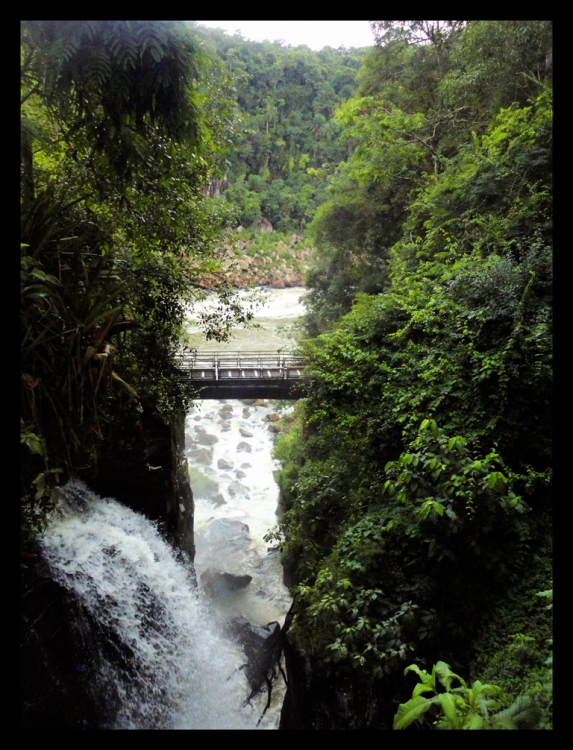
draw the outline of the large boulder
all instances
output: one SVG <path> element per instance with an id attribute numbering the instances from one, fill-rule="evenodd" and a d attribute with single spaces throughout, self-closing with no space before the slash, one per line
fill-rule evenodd
<path id="1" fill-rule="evenodd" d="M 203 587 L 213 599 L 218 599 L 225 598 L 229 593 L 234 592 L 247 587 L 252 580 L 252 576 L 248 575 L 239 575 L 226 572 L 216 568 L 209 567 L 200 576 L 201 583 Z"/>
<path id="2" fill-rule="evenodd" d="M 250 490 L 249 488 L 237 481 L 232 481 L 229 485 L 228 489 L 230 496 L 238 495 L 243 497 L 247 497 Z"/>
<path id="3" fill-rule="evenodd" d="M 212 463 L 213 457 L 213 448 L 200 448 L 198 449 L 192 449 L 187 452 L 187 456 L 195 462 L 204 465 L 208 465 Z"/>
<path id="4" fill-rule="evenodd" d="M 197 444 L 211 446 L 219 442 L 219 438 L 217 436 L 204 433 L 197 434 Z"/>
<path id="5" fill-rule="evenodd" d="M 234 467 L 234 462 L 231 460 L 227 458 L 220 458 L 217 463 L 218 468 L 224 470 L 232 470 Z"/>
<path id="6" fill-rule="evenodd" d="M 271 223 L 267 219 L 263 218 L 258 222 L 258 226 L 261 231 L 266 232 L 273 232 L 273 228 Z"/>

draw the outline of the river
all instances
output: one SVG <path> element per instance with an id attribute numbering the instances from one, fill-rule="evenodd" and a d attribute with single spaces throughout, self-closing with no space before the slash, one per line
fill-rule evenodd
<path id="1" fill-rule="evenodd" d="M 96 624 L 92 664 L 88 667 L 94 695 L 102 706 L 106 728 L 115 729 L 231 729 L 277 729 L 285 686 L 280 676 L 273 684 L 271 705 L 263 716 L 267 701 L 266 682 L 257 679 L 245 656 L 254 637 L 277 634 L 290 604 L 289 593 L 282 583 L 282 568 L 275 550 L 270 550 L 262 537 L 276 522 L 278 490 L 273 477 L 275 467 L 271 454 L 277 413 L 293 408 L 287 402 L 196 401 L 185 424 L 187 455 L 195 501 L 195 525 L 197 589 L 187 566 L 162 538 L 155 524 L 112 499 L 101 499 L 78 481 L 63 489 L 58 515 L 40 540 L 53 578 L 76 596 L 85 633 Z M 227 345 L 205 343 L 192 317 L 187 331 L 192 344 L 198 348 L 272 351 L 291 348 L 285 328 L 304 312 L 301 300 L 303 288 L 265 291 L 267 302 L 257 316 L 258 328 L 239 330 Z"/>
<path id="2" fill-rule="evenodd" d="M 272 458 L 275 419 L 293 407 L 290 403 L 259 400 L 249 402 L 229 399 L 198 401 L 186 421 L 186 449 L 195 501 L 195 536 L 197 548 L 195 562 L 200 589 L 206 581 L 208 589 L 213 569 L 252 577 L 248 585 L 235 591 L 219 591 L 213 596 L 213 584 L 207 598 L 222 617 L 243 617 L 260 626 L 275 620 L 282 625 L 291 602 L 288 591 L 282 582 L 282 567 L 276 553 L 269 551 L 263 537 L 276 522 L 278 491 L 273 474 L 277 467 Z M 259 308 L 254 321 L 257 327 L 233 329 L 231 340 L 223 345 L 205 341 L 193 317 L 188 327 L 189 343 L 197 348 L 221 351 L 275 351 L 292 349 L 291 326 L 305 313 L 302 301 L 304 287 L 282 289 L 263 289 L 264 305 Z M 269 728 L 277 728 L 285 684 L 280 679 L 273 689 L 273 702 L 260 725 Z"/>

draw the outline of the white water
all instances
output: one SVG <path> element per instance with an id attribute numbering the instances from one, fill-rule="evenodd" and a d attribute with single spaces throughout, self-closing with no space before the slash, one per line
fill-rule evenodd
<path id="1" fill-rule="evenodd" d="M 241 708 L 241 702 L 249 692 L 243 674 L 233 669 L 245 659 L 232 643 L 220 635 L 217 622 L 198 600 L 188 569 L 176 560 L 174 552 L 148 520 L 112 499 L 101 499 L 78 482 L 66 487 L 67 496 L 86 498 L 78 504 L 72 497 L 73 510 L 64 505 L 60 518 L 52 523 L 41 539 L 45 558 L 50 566 L 54 579 L 74 593 L 80 602 L 121 650 L 126 650 L 135 673 L 127 676 L 118 664 L 94 661 L 94 679 L 110 684 L 120 695 L 121 708 L 109 728 L 121 729 L 136 728 L 253 728 L 258 718 L 255 707 Z"/>
<path id="2" fill-rule="evenodd" d="M 275 352 L 279 349 L 289 350 L 294 347 L 287 330 L 305 311 L 302 299 L 305 292 L 304 286 L 282 289 L 259 288 L 259 291 L 265 300 L 264 305 L 257 310 L 254 321 L 260 328 L 233 328 L 231 342 L 219 344 L 213 341 L 206 341 L 197 322 L 197 314 L 210 308 L 214 305 L 213 297 L 195 305 L 194 313 L 190 314 L 187 329 L 189 344 L 204 349 L 222 351 L 226 350 L 253 351 L 270 351 Z M 238 290 L 239 298 L 245 298 L 249 292 Z"/>
<path id="3" fill-rule="evenodd" d="M 224 623 L 237 614 L 258 625 L 283 620 L 291 600 L 282 582 L 282 570 L 277 556 L 268 552 L 263 536 L 276 522 L 277 488 L 273 478 L 272 437 L 266 417 L 275 411 L 275 405 L 246 405 L 238 401 L 198 401 L 186 422 L 186 453 L 210 447 L 201 459 L 190 458 L 194 469 L 218 484 L 217 491 L 194 491 L 196 506 L 195 517 L 199 590 L 195 589 L 189 571 L 148 520 L 111 499 L 100 499 L 79 483 L 67 487 L 59 518 L 53 521 L 40 541 L 54 578 L 75 595 L 121 655 L 116 664 L 94 654 L 93 679 L 110 686 L 120 705 L 110 715 L 108 728 L 210 728 L 214 729 L 255 728 L 267 701 L 264 694 L 243 705 L 250 689 L 241 666 L 247 661 L 242 650 L 223 635 Z M 245 332 L 241 340 L 234 339 L 226 348 L 276 351 L 276 343 L 285 348 L 285 336 L 276 330 L 279 324 L 291 322 L 303 311 L 299 300 L 303 289 L 272 290 L 272 301 L 259 319 L 263 327 Z M 210 567 L 228 573 L 252 576 L 245 588 L 216 595 L 212 601 L 200 577 Z M 261 728 L 277 728 L 284 687 L 280 678 L 273 687 L 273 703 L 261 722 Z M 212 446 L 200 444 L 206 434 L 218 439 Z M 217 465 L 222 458 L 230 467 L 222 470 Z M 241 441 L 250 447 L 250 451 L 239 449 Z M 198 340 L 195 345 L 214 347 Z M 190 330 L 199 337 L 191 321 Z"/>
<path id="4" fill-rule="evenodd" d="M 260 401 L 253 404 L 231 399 L 198 401 L 186 419 L 186 454 L 192 470 L 192 485 L 195 502 L 195 536 L 197 548 L 195 562 L 200 590 L 204 590 L 202 575 L 208 568 L 253 577 L 245 588 L 218 597 L 212 604 L 222 617 L 243 616 L 253 623 L 263 625 L 272 621 L 283 623 L 291 601 L 288 591 L 282 582 L 282 567 L 277 555 L 269 552 L 263 537 L 277 522 L 278 489 L 273 474 L 277 467 L 272 458 L 273 434 L 270 428 L 272 415 L 293 408 L 283 403 Z M 192 317 L 188 328 L 193 346 L 205 349 L 252 351 L 274 351 L 293 348 L 287 330 L 304 311 L 302 301 L 303 287 L 278 290 L 263 290 L 268 300 L 255 317 L 259 328 L 234 330 L 232 340 L 226 344 L 206 343 Z M 273 687 L 273 703 L 260 726 L 277 728 L 285 686 L 280 679 Z M 204 475 L 216 485 L 203 484 L 196 479 Z M 214 437 L 218 441 L 207 446 Z M 222 528 L 230 520 L 230 528 Z M 245 524 L 248 530 L 237 524 Z"/>

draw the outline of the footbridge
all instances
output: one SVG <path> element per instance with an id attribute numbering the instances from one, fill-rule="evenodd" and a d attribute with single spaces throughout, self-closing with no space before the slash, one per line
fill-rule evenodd
<path id="1" fill-rule="evenodd" d="M 199 399 L 214 399 L 237 398 L 296 399 L 300 397 L 300 387 L 304 372 L 304 358 L 291 353 L 286 353 L 231 351 L 227 352 L 205 351 L 196 351 L 181 355 L 178 359 L 179 380 L 191 384 L 199 392 Z"/>

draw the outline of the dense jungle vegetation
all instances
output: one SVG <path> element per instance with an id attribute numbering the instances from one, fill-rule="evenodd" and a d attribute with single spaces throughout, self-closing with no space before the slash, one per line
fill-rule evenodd
<path id="1" fill-rule="evenodd" d="M 551 574 L 552 184 L 552 50 L 550 22 L 375 22 L 379 45 L 362 60 L 357 94 L 344 102 L 334 116 L 356 148 L 337 168 L 324 203 L 311 224 L 319 251 L 308 281 L 310 301 L 303 347 L 312 374 L 295 420 L 276 446 L 285 516 L 269 538 L 279 543 L 296 598 L 292 633 L 298 648 L 343 692 L 362 726 L 391 725 L 398 703 L 402 704 L 396 726 L 405 727 L 417 718 L 431 729 L 443 711 L 442 728 L 547 727 L 551 726 Z M 479 681 L 471 688 L 454 680 L 445 663 L 464 678 Z M 423 679 L 416 689 L 416 676 L 403 673 L 410 663 Z M 488 712 L 509 706 L 495 725 Z M 436 689 L 433 701 L 421 694 Z"/>
<path id="2" fill-rule="evenodd" d="M 337 164 L 352 153 L 353 142 L 340 139 L 343 126 L 333 117 L 336 109 L 356 92 L 356 78 L 365 50 L 326 47 L 317 53 L 303 45 L 293 48 L 277 42 L 251 42 L 238 35 L 230 36 L 221 30 L 199 26 L 193 27 L 215 62 L 210 74 L 222 90 L 233 96 L 238 106 L 242 124 L 230 136 L 233 147 L 220 161 L 224 198 L 233 206 L 238 222 L 246 228 L 254 226 L 264 218 L 279 232 L 302 232 L 313 217 L 316 210 L 326 199 L 327 177 Z"/>
<path id="3" fill-rule="evenodd" d="M 307 279 L 308 303 L 302 343 L 310 373 L 305 394 L 275 447 L 284 515 L 269 536 L 280 548 L 295 598 L 291 634 L 298 649 L 343 697 L 360 726 L 430 728 L 551 727 L 552 718 L 551 657 L 552 103 L 552 26 L 546 21 L 372 22 L 377 46 L 370 50 L 288 48 L 278 43 L 257 43 L 191 24 L 172 22 L 39 21 L 22 23 L 21 134 L 22 541 L 40 532 L 51 507 L 51 488 L 74 473 L 89 481 L 146 408 L 173 422 L 192 396 L 173 378 L 185 309 L 202 295 L 201 278 L 218 273 L 213 254 L 225 228 L 256 229 L 264 217 L 281 233 L 307 232 L 318 248 Z M 235 321 L 249 322 L 250 314 L 223 284 L 219 314 L 206 322 L 209 336 L 222 339 Z"/>
<path id="4" fill-rule="evenodd" d="M 22 484 L 24 541 L 40 531 L 51 506 L 50 487 L 73 474 L 91 480 L 105 456 L 123 447 L 125 426 L 136 424 L 145 407 L 172 423 L 192 395 L 176 382 L 174 361 L 187 306 L 202 295 L 199 283 L 203 275 L 216 269 L 211 251 L 223 225 L 233 217 L 224 202 L 207 199 L 206 188 L 217 171 L 216 156 L 227 147 L 227 138 L 235 123 L 233 102 L 217 94 L 208 76 L 209 60 L 187 25 L 177 22 L 108 21 L 38 21 L 22 23 L 21 52 L 21 184 Z M 231 289 L 221 286 L 221 309 L 207 322 L 208 335 L 222 340 L 234 322 L 248 320 L 252 310 L 235 302 Z"/>

